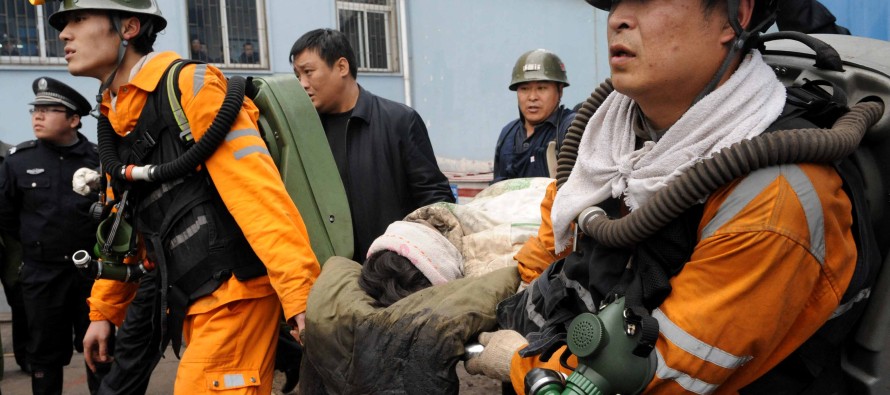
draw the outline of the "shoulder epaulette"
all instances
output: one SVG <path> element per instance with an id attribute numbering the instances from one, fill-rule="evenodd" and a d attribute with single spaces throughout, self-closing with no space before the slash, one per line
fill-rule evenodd
<path id="1" fill-rule="evenodd" d="M 37 140 L 31 140 L 19 144 L 9 149 L 8 154 L 9 155 L 11 155 L 19 151 L 20 151 L 36 147 L 37 145 Z"/>

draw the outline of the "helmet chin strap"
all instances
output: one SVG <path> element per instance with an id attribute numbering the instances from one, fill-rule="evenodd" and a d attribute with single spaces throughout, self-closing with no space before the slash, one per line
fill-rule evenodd
<path id="1" fill-rule="evenodd" d="M 701 92 L 696 97 L 693 101 L 690 107 L 695 105 L 699 101 L 715 90 L 720 81 L 728 70 L 731 65 L 741 51 L 745 49 L 748 42 L 759 37 L 760 31 L 774 21 L 774 14 L 766 18 L 750 30 L 745 30 L 741 25 L 739 21 L 738 14 L 739 0 L 729 0 L 727 5 L 728 11 L 729 22 L 734 31 L 736 36 L 727 54 L 718 70 L 713 77 Z"/>
<path id="2" fill-rule="evenodd" d="M 129 43 L 127 39 L 125 39 L 121 31 L 121 18 L 116 13 L 110 17 L 114 29 L 118 34 L 121 41 L 119 46 L 116 64 L 109 77 L 104 80 L 100 86 L 96 98 L 96 105 L 90 113 L 90 115 L 98 119 L 100 115 L 99 107 L 102 101 L 103 93 L 105 90 L 109 88 L 115 78 L 124 58 Z"/>

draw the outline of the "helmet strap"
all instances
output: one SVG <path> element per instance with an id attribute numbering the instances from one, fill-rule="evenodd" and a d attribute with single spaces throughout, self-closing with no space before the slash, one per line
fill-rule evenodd
<path id="1" fill-rule="evenodd" d="M 773 13 L 751 29 L 746 30 L 741 26 L 738 16 L 739 0 L 727 0 L 729 22 L 734 31 L 736 36 L 730 49 L 720 67 L 713 77 L 705 87 L 696 97 L 691 104 L 694 105 L 699 101 L 716 89 L 717 85 L 728 70 L 730 66 L 740 52 L 748 48 L 747 44 L 752 40 L 756 40 L 759 36 L 759 32 L 765 27 L 771 24 L 775 18 L 775 13 Z"/>
<path id="2" fill-rule="evenodd" d="M 106 80 L 100 85 L 96 98 L 96 105 L 90 114 L 97 119 L 100 115 L 99 107 L 102 101 L 103 93 L 113 82 L 125 56 L 129 42 L 122 33 L 121 28 L 122 24 L 120 15 L 116 13 L 112 13 L 110 16 L 111 22 L 114 29 L 118 34 L 121 41 L 119 46 L 116 64 L 112 72 Z"/>

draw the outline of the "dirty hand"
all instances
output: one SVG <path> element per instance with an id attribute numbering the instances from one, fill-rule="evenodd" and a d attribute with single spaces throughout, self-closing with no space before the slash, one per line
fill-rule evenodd
<path id="1" fill-rule="evenodd" d="M 89 168 L 80 168 L 73 174 L 72 185 L 74 191 L 79 194 L 85 196 L 89 195 L 92 192 L 98 190 L 99 187 L 100 175 L 97 171 Z"/>
<path id="2" fill-rule="evenodd" d="M 114 358 L 107 354 L 107 345 L 113 329 L 113 324 L 109 321 L 92 321 L 89 326 L 83 338 L 84 354 L 84 358 L 87 365 L 91 371 L 96 372 L 95 364 L 111 362 Z"/>
<path id="3" fill-rule="evenodd" d="M 500 330 L 495 332 L 483 332 L 479 337 L 479 341 L 485 348 L 478 356 L 466 361 L 465 366 L 467 372 L 473 374 L 482 374 L 491 378 L 497 379 L 503 382 L 510 382 L 510 367 L 513 354 L 527 343 L 527 340 L 517 332 L 510 330 Z"/>
<path id="4" fill-rule="evenodd" d="M 291 318 L 288 322 L 291 326 L 290 335 L 299 343 L 303 346 L 303 338 L 305 326 L 305 311 Z"/>

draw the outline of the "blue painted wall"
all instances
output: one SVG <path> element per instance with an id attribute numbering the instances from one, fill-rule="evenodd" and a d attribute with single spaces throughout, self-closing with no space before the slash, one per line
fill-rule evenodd
<path id="1" fill-rule="evenodd" d="M 566 90 L 564 101 L 570 106 L 584 99 L 598 82 L 607 76 L 604 58 L 597 67 L 597 54 L 605 50 L 595 27 L 598 20 L 604 20 L 605 14 L 594 11 L 581 0 L 504 0 L 494 1 L 456 0 L 445 2 L 429 0 L 407 0 L 409 65 L 413 84 L 411 92 L 413 104 L 427 123 L 437 156 L 491 160 L 497 135 L 502 125 L 517 116 L 515 95 L 507 89 L 513 62 L 524 51 L 541 47 L 557 52 L 566 64 L 572 86 Z M 333 0 L 267 0 L 265 7 L 268 35 L 266 44 L 270 54 L 270 71 L 254 71 L 249 74 L 293 73 L 288 58 L 291 45 L 303 32 L 320 27 L 336 27 L 336 8 Z M 0 138 L 11 143 L 32 139 L 27 103 L 32 96 L 31 83 L 37 77 L 47 75 L 65 81 L 91 99 L 98 87 L 98 80 L 71 77 L 63 66 L 21 66 L 0 64 L 0 84 L 5 92 L 0 97 Z M 157 0 L 169 23 L 166 31 L 158 37 L 156 48 L 188 54 L 186 8 L 184 2 L 177 0 Z M 374 74 L 360 73 L 358 82 L 376 94 L 401 102 L 406 100 L 402 73 L 390 74 Z M 95 120 L 85 119 L 83 131 L 90 139 L 95 139 Z"/>
<path id="2" fill-rule="evenodd" d="M 869 37 L 884 40 L 890 40 L 890 3 L 885 0 L 860 0 L 856 1 L 842 0 L 820 0 L 837 18 L 837 23 L 849 29 L 853 35 Z"/>
<path id="3" fill-rule="evenodd" d="M 496 139 L 502 125 L 518 116 L 515 94 L 507 89 L 513 64 L 520 54 L 533 48 L 547 48 L 557 53 L 565 63 L 571 85 L 565 91 L 563 102 L 570 107 L 583 100 L 608 74 L 605 28 L 606 13 L 594 10 L 581 0 L 406 0 L 408 31 L 408 63 L 410 68 L 412 104 L 426 121 L 437 156 L 488 161 L 492 159 Z M 270 55 L 270 70 L 254 71 L 249 74 L 293 73 L 288 58 L 291 45 L 303 32 L 320 27 L 336 27 L 336 12 L 334 0 L 267 0 L 265 6 L 268 34 L 265 46 Z M 14 143 L 32 138 L 27 104 L 33 96 L 30 87 L 35 78 L 45 75 L 67 81 L 90 99 L 99 85 L 97 80 L 71 77 L 63 66 L 21 66 L 0 64 L 0 85 L 4 91 L 0 98 L 0 139 Z M 856 34 L 887 40 L 890 33 L 890 5 L 884 0 L 822 0 L 843 24 Z M 157 0 L 169 23 L 166 31 L 158 37 L 156 48 L 174 50 L 184 55 L 188 50 L 186 7 L 182 0 Z M 405 102 L 403 74 L 359 74 L 359 82 L 368 90 L 396 101 Z M 95 139 L 95 120 L 87 119 L 83 130 L 91 139 Z"/>
<path id="4" fill-rule="evenodd" d="M 413 93 L 413 105 L 427 122 L 436 154 L 444 157 L 492 160 L 497 137 L 503 125 L 518 116 L 516 94 L 508 89 L 514 63 L 521 54 L 534 48 L 546 48 L 558 54 L 565 64 L 571 86 L 565 89 L 563 102 L 570 107 L 587 97 L 593 89 L 607 74 L 607 63 L 597 64 L 597 52 L 596 15 L 593 9 L 582 1 L 526 0 L 496 1 L 454 0 L 446 2 L 409 0 L 408 4 Z"/>

